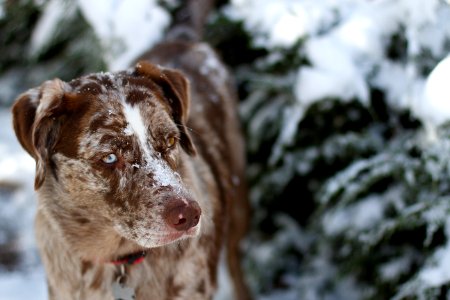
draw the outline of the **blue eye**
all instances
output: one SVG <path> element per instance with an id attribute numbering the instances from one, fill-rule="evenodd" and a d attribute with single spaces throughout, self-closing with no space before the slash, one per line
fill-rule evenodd
<path id="1" fill-rule="evenodd" d="M 118 159 L 116 155 L 112 153 L 110 154 L 109 154 L 102 158 L 102 161 L 107 164 L 114 164 Z"/>

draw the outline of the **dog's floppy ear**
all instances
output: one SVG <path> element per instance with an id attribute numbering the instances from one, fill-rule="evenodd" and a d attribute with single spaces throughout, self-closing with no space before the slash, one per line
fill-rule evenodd
<path id="1" fill-rule="evenodd" d="M 13 118 L 13 125 L 17 138 L 23 147 L 36 161 L 36 166 L 35 189 L 39 189 L 42 185 L 44 181 L 51 153 L 56 143 L 59 132 L 60 125 L 54 116 L 56 110 L 61 105 L 64 94 L 65 83 L 58 79 L 44 82 L 40 87 L 32 89 L 20 95 L 16 100 L 12 108 Z"/>
<path id="2" fill-rule="evenodd" d="M 183 148 L 189 155 L 196 155 L 196 150 L 193 144 L 187 129 L 186 124 L 189 115 L 190 103 L 190 87 L 188 79 L 180 72 L 175 70 L 159 67 L 145 61 L 141 61 L 136 64 L 135 70 L 137 74 L 143 76 L 147 77 L 160 86 L 168 102 L 172 109 L 173 118 L 179 128 L 181 136 L 180 137 L 180 143 Z"/>

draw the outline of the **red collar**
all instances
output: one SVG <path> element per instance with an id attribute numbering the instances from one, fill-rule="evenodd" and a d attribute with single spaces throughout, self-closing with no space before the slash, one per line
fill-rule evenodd
<path id="1" fill-rule="evenodd" d="M 117 265 L 135 265 L 140 263 L 143 262 L 147 253 L 146 251 L 142 251 L 140 252 L 139 252 L 124 256 L 121 257 L 116 260 L 111 261 L 112 264 Z"/>

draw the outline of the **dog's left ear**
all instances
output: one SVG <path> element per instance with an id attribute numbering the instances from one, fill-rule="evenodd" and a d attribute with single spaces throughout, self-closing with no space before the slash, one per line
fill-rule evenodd
<path id="1" fill-rule="evenodd" d="M 172 69 L 162 68 L 145 61 L 141 61 L 136 64 L 135 70 L 138 75 L 147 77 L 160 86 L 172 110 L 172 116 L 180 131 L 180 143 L 184 150 L 190 155 L 194 155 L 197 153 L 187 129 L 186 124 L 189 115 L 190 103 L 190 87 L 188 79 L 180 72 Z"/>

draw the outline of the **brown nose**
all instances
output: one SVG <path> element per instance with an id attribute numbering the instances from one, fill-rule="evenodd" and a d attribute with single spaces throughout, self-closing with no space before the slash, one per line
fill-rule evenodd
<path id="1" fill-rule="evenodd" d="M 163 214 L 165 222 L 171 227 L 179 231 L 185 231 L 195 226 L 199 223 L 201 213 L 201 209 L 197 202 L 190 200 L 184 200 L 177 198 L 171 198 L 166 204 L 165 212 Z"/>

